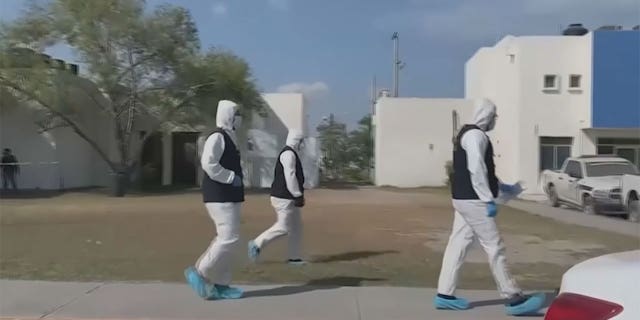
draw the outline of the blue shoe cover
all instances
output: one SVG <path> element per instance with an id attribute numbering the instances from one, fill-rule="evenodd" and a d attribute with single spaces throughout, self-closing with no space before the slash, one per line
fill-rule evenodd
<path id="1" fill-rule="evenodd" d="M 206 300 L 219 300 L 223 299 L 220 294 L 216 286 L 214 285 L 209 285 L 208 288 L 208 295 L 206 298 Z"/>
<path id="2" fill-rule="evenodd" d="M 535 293 L 537 294 L 530 295 L 525 301 L 520 304 L 513 306 L 506 306 L 506 314 L 511 316 L 515 316 L 526 315 L 534 313 L 542 309 L 546 301 L 546 295 L 543 293 Z"/>
<path id="3" fill-rule="evenodd" d="M 445 310 L 466 310 L 470 307 L 469 303 L 466 299 L 462 298 L 451 299 L 447 299 L 436 296 L 434 299 L 434 305 L 436 309 Z"/>
<path id="4" fill-rule="evenodd" d="M 207 285 L 205 279 L 199 275 L 194 267 L 190 267 L 184 270 L 184 274 L 187 282 L 191 288 L 196 294 L 202 298 L 207 298 L 209 294 L 207 289 Z"/>
<path id="5" fill-rule="evenodd" d="M 212 290 L 212 294 L 214 292 L 216 293 L 211 295 L 216 295 L 215 299 L 237 299 L 242 298 L 242 297 L 244 293 L 242 289 L 234 287 L 231 287 L 227 285 L 214 285 L 214 290 Z"/>
<path id="6" fill-rule="evenodd" d="M 248 242 L 248 256 L 251 261 L 255 263 L 257 260 L 260 254 L 260 249 L 253 240 L 252 240 Z"/>

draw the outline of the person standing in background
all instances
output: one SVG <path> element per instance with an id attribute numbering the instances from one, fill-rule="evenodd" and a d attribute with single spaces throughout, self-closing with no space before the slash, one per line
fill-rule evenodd
<path id="1" fill-rule="evenodd" d="M 5 148 L 3 151 L 3 155 L 1 160 L 2 168 L 2 174 L 3 190 L 7 190 L 10 184 L 14 191 L 18 190 L 16 179 L 20 172 L 18 163 L 18 159 L 13 154 L 11 149 Z"/>

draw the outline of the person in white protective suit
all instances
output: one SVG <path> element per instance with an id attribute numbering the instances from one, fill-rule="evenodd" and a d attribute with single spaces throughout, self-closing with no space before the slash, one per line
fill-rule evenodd
<path id="1" fill-rule="evenodd" d="M 248 242 L 248 254 L 250 259 L 255 262 L 264 248 L 272 241 L 288 234 L 288 263 L 292 265 L 302 265 L 306 263 L 301 257 L 302 235 L 302 227 L 301 208 L 305 206 L 304 187 L 305 179 L 301 160 L 299 155 L 304 137 L 301 131 L 295 130 L 290 130 L 287 138 L 286 145 L 281 152 L 276 163 L 273 183 L 271 189 L 271 203 L 277 214 L 277 219 L 276 223 L 256 238 Z"/>
<path id="2" fill-rule="evenodd" d="M 444 254 L 438 285 L 438 293 L 434 300 L 434 304 L 437 309 L 464 310 L 469 308 L 469 302 L 463 298 L 456 297 L 455 293 L 460 269 L 465 259 L 467 248 L 476 238 L 488 256 L 490 267 L 500 294 L 506 301 L 506 314 L 511 315 L 522 315 L 535 312 L 542 308 L 546 297 L 539 293 L 532 295 L 524 295 L 509 271 L 506 263 L 504 243 L 499 233 L 495 220 L 498 209 L 496 202 L 500 193 L 516 193 L 521 191 L 519 185 L 508 185 L 500 183 L 495 174 L 493 147 L 486 133 L 494 128 L 497 116 L 495 104 L 483 98 L 475 107 L 474 116 L 474 124 L 464 126 L 460 131 L 455 142 L 453 156 L 452 199 L 455 211 L 452 232 Z"/>
<path id="3" fill-rule="evenodd" d="M 190 286 L 200 297 L 208 300 L 225 299 L 236 299 L 242 297 L 243 291 L 238 288 L 230 287 L 233 253 L 239 240 L 240 214 L 241 204 L 244 200 L 244 189 L 240 153 L 237 146 L 235 131 L 239 125 L 240 117 L 237 104 L 227 100 L 221 100 L 218 105 L 216 120 L 217 127 L 207 138 L 202 151 L 201 166 L 204 172 L 202 183 L 202 195 L 206 208 L 216 227 L 217 236 L 193 267 L 185 269 L 185 276 Z"/>

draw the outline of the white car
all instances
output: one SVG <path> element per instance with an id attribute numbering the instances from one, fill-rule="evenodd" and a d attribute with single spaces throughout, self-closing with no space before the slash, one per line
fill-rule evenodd
<path id="1" fill-rule="evenodd" d="M 622 203 L 624 204 L 629 215 L 627 220 L 634 222 L 640 222 L 640 175 L 624 175 L 622 178 L 622 182 L 621 186 L 622 192 Z"/>
<path id="2" fill-rule="evenodd" d="M 545 170 L 542 175 L 544 189 L 552 206 L 556 207 L 562 204 L 580 208 L 587 214 L 627 215 L 627 212 L 622 202 L 621 189 L 621 177 L 626 174 L 638 175 L 638 169 L 626 159 L 609 156 L 582 156 L 567 159 L 560 171 Z"/>
<path id="3" fill-rule="evenodd" d="M 640 320 L 640 250 L 630 251 L 606 255 L 587 260 L 574 266 L 564 274 L 559 294 L 549 307 L 544 320 Z"/>

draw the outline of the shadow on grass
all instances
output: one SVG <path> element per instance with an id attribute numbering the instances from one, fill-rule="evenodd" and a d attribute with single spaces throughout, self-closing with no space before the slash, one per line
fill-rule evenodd
<path id="1" fill-rule="evenodd" d="M 372 186 L 371 182 L 363 181 L 348 182 L 346 181 L 336 181 L 330 180 L 332 181 L 326 180 L 328 181 L 321 181 L 318 187 L 319 189 L 340 190 L 353 190 L 368 186 Z"/>
<path id="2" fill-rule="evenodd" d="M 360 287 L 364 281 L 370 281 L 372 282 L 388 280 L 387 279 L 375 278 L 352 277 L 346 276 L 338 276 L 329 278 L 315 279 L 300 285 L 285 286 L 268 289 L 255 290 L 245 293 L 244 297 L 248 298 L 292 295 L 319 290 L 324 290 L 335 289 L 343 287 Z"/>
<path id="3" fill-rule="evenodd" d="M 347 252 L 338 254 L 323 256 L 318 256 L 311 260 L 314 263 L 329 263 L 343 261 L 352 261 L 366 258 L 380 255 L 389 254 L 394 254 L 399 252 L 395 250 L 386 250 L 382 251 L 361 251 Z"/>
<path id="4" fill-rule="evenodd" d="M 390 192 L 399 193 L 418 193 L 439 194 L 450 194 L 450 187 L 422 187 L 402 188 L 386 185 L 376 187 L 376 189 Z"/>
<path id="5" fill-rule="evenodd" d="M 62 192 L 55 191 L 49 190 L 28 190 L 8 191 L 2 190 L 0 193 L 0 199 L 44 199 L 56 197 L 62 194 Z"/>
<path id="6" fill-rule="evenodd" d="M 70 193 L 91 195 L 107 197 L 112 197 L 112 193 L 110 187 L 87 187 L 83 188 L 56 190 L 25 189 L 16 191 L 10 190 L 0 190 L 0 199 L 47 199 L 61 196 Z M 197 186 L 189 185 L 172 185 L 168 186 L 131 186 L 125 194 L 125 198 L 138 198 L 164 196 L 171 196 L 195 194 L 199 194 L 201 189 Z M 245 188 L 245 194 L 250 195 L 266 195 L 270 194 L 270 189 L 266 188 Z"/>
<path id="7" fill-rule="evenodd" d="M 192 194 L 197 194 L 201 192 L 200 187 L 196 186 L 166 186 L 162 187 L 148 187 L 130 191 L 127 196 L 139 197 L 150 196 L 175 195 Z M 265 195 L 270 193 L 270 189 L 264 188 L 245 188 L 245 194 L 250 195 Z"/>
<path id="8" fill-rule="evenodd" d="M 72 188 L 61 190 L 32 189 L 6 190 L 0 190 L 0 199 L 47 199 L 57 197 L 65 194 L 66 193 L 93 193 L 100 194 L 102 189 L 97 187 L 83 187 L 81 188 Z"/>
<path id="9" fill-rule="evenodd" d="M 112 197 L 110 188 L 106 187 L 86 187 L 82 188 L 73 188 L 61 190 L 45 190 L 35 189 L 12 191 L 0 191 L 0 199 L 47 199 L 61 196 L 67 194 L 81 194 L 105 197 Z M 199 192 L 199 188 L 192 186 L 155 186 L 153 187 L 132 187 L 128 189 L 125 197 L 143 197 L 169 195 L 174 195 L 193 194 Z"/>

